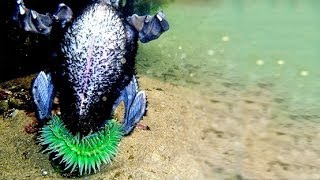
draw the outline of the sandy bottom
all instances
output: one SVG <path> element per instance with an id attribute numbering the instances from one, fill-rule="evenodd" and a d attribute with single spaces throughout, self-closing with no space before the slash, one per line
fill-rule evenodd
<path id="1" fill-rule="evenodd" d="M 190 89 L 173 85 L 145 77 L 140 77 L 139 81 L 142 89 L 146 90 L 148 101 L 148 112 L 141 122 L 149 126 L 151 130 L 144 130 L 137 127 L 131 135 L 124 138 L 121 143 L 119 153 L 114 162 L 110 165 L 103 166 L 99 173 L 86 177 L 90 179 L 243 179 L 262 179 L 266 178 L 277 179 L 283 178 L 288 179 L 311 179 L 320 178 L 320 125 L 313 121 L 302 121 L 290 119 L 286 114 L 276 112 L 273 107 L 272 95 L 263 89 L 254 89 L 249 92 L 240 92 L 233 90 L 228 90 L 221 93 L 213 93 L 209 96 Z M 35 135 L 24 132 L 24 126 L 31 122 L 34 117 L 21 109 L 14 118 L 0 118 L 0 179 L 58 179 L 63 177 L 53 169 L 48 159 L 48 155 L 39 152 L 40 146 L 35 143 Z M 15 80 L 15 82 L 29 84 L 30 79 Z M 43 176 L 43 171 L 47 171 L 47 175 Z"/>

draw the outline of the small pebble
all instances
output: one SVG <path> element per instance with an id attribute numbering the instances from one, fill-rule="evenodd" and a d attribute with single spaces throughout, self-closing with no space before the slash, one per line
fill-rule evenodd
<path id="1" fill-rule="evenodd" d="M 264 64 L 264 61 L 260 59 L 256 61 L 256 64 L 261 66 L 262 65 Z"/>
<path id="2" fill-rule="evenodd" d="M 124 58 L 122 58 L 121 61 L 122 64 L 125 64 L 126 63 L 126 59 Z"/>
<path id="3" fill-rule="evenodd" d="M 9 109 L 5 114 L 4 117 L 7 118 L 11 118 L 15 117 L 18 113 L 18 110 L 14 109 L 16 108 L 11 108 L 13 109 Z"/>
<path id="4" fill-rule="evenodd" d="M 230 40 L 231 39 L 227 36 L 223 36 L 222 39 L 222 41 L 226 42 Z"/>
<path id="5" fill-rule="evenodd" d="M 300 72 L 300 75 L 303 76 L 308 76 L 309 74 L 309 72 L 305 70 L 304 70 Z"/>
<path id="6" fill-rule="evenodd" d="M 181 54 L 181 59 L 184 59 L 188 56 L 184 53 Z"/>
<path id="7" fill-rule="evenodd" d="M 160 145 L 158 149 L 161 151 L 164 151 L 166 149 L 165 146 L 161 145 Z"/>
<path id="8" fill-rule="evenodd" d="M 18 110 L 15 109 L 10 115 L 10 117 L 14 117 L 18 114 Z"/>
<path id="9" fill-rule="evenodd" d="M 59 99 L 56 97 L 54 97 L 53 104 L 54 104 L 58 105 L 59 103 Z"/>
<path id="10" fill-rule="evenodd" d="M 210 56 L 214 55 L 214 51 L 212 50 L 208 50 L 208 55 Z"/>
<path id="11" fill-rule="evenodd" d="M 45 170 L 41 170 L 42 177 L 43 176 L 49 175 L 47 174 L 49 173 Z"/>
<path id="12" fill-rule="evenodd" d="M 279 60 L 276 62 L 280 65 L 283 65 L 285 62 L 283 60 Z"/>

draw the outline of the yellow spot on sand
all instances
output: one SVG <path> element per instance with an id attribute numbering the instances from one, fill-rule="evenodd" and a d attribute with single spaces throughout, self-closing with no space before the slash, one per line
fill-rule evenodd
<path id="1" fill-rule="evenodd" d="M 280 65 L 282 65 L 286 63 L 282 60 L 278 60 L 277 63 Z"/>
<path id="2" fill-rule="evenodd" d="M 256 61 L 256 64 L 261 66 L 262 65 L 264 64 L 264 61 L 260 59 Z"/>
<path id="3" fill-rule="evenodd" d="M 223 36 L 222 39 L 222 41 L 226 42 L 230 40 L 231 39 L 227 36 Z"/>
<path id="4" fill-rule="evenodd" d="M 301 76 L 308 76 L 309 74 L 309 72 L 305 70 L 302 70 L 300 73 Z"/>
<path id="5" fill-rule="evenodd" d="M 212 50 L 208 50 L 208 52 L 207 52 L 209 56 L 215 55 L 213 54 L 216 53 Z"/>

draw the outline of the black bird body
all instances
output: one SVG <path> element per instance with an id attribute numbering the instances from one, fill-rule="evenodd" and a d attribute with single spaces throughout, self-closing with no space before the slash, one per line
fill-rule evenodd
<path id="1" fill-rule="evenodd" d="M 41 14 L 25 7 L 22 0 L 17 0 L 17 12 L 15 18 L 26 31 L 47 35 L 52 34 L 55 54 L 55 61 L 49 73 L 40 72 L 34 81 L 32 91 L 35 103 L 37 107 L 39 119 L 51 119 L 51 115 L 53 99 L 58 93 L 60 103 L 61 117 L 68 129 L 74 134 L 79 133 L 84 136 L 97 131 L 112 117 L 115 107 L 123 100 L 125 108 L 123 124 L 124 134 L 129 134 L 141 119 L 146 110 L 146 99 L 144 91 L 138 91 L 135 75 L 135 58 L 138 46 L 138 40 L 145 43 L 158 38 L 161 34 L 169 29 L 169 25 L 162 11 L 153 16 L 148 15 L 142 16 L 135 14 L 128 15 L 128 7 L 132 7 L 132 0 L 123 6 L 120 0 L 103 0 L 81 1 L 74 12 L 66 5 L 61 3 L 54 14 Z"/>
<path id="2" fill-rule="evenodd" d="M 130 134 L 136 125 L 143 117 L 146 111 L 146 96 L 144 91 L 139 91 L 135 74 L 135 61 L 138 45 L 138 40 L 143 43 L 156 39 L 164 32 L 168 30 L 169 26 L 162 11 L 153 16 L 128 15 L 124 10 L 133 5 L 124 6 L 117 0 L 92 0 L 79 2 L 82 8 L 74 12 L 66 5 L 62 3 L 54 14 L 41 14 L 25 7 L 22 0 L 17 0 L 17 10 L 15 18 L 25 31 L 46 35 L 51 34 L 54 53 L 53 63 L 48 72 L 41 71 L 34 80 L 32 87 L 33 98 L 37 109 L 38 119 L 42 122 L 48 122 L 40 132 L 40 143 L 50 151 L 50 159 L 57 165 L 66 170 L 72 166 L 70 173 L 77 169 L 81 175 L 101 167 L 102 160 L 107 165 L 115 155 L 117 147 L 122 136 Z M 122 101 L 124 105 L 124 114 L 121 126 L 112 125 L 109 120 L 113 118 L 113 114 L 116 108 Z M 52 113 L 52 106 L 55 97 L 58 97 L 61 115 L 61 119 Z"/>
<path id="3" fill-rule="evenodd" d="M 134 74 L 135 55 L 137 50 L 137 34 L 116 9 L 110 5 L 103 3 L 94 3 L 86 8 L 80 16 L 76 18 L 72 24 L 67 29 L 61 42 L 61 51 L 63 55 L 63 59 L 61 65 L 60 76 L 57 83 L 61 85 L 61 112 L 62 118 L 71 129 L 75 129 L 86 134 L 93 130 L 94 131 L 103 124 L 106 119 L 110 118 L 114 102 L 119 95 L 121 90 L 129 83 Z"/>

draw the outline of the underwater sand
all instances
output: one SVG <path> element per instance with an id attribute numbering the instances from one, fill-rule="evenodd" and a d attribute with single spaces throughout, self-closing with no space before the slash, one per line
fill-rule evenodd
<path id="1" fill-rule="evenodd" d="M 222 95 L 218 94 L 208 97 L 187 88 L 180 87 L 142 76 L 139 80 L 141 88 L 146 90 L 148 101 L 148 113 L 140 123 L 150 126 L 150 130 L 144 130 L 137 127 L 131 135 L 124 138 L 121 143 L 119 153 L 111 165 L 103 166 L 101 172 L 87 177 L 87 179 L 242 179 L 261 179 L 265 178 L 278 179 L 282 178 L 289 179 L 313 179 L 320 178 L 320 149 L 320 127 L 314 122 L 309 121 L 301 122 L 287 118 L 284 114 L 280 123 L 275 120 L 281 115 L 272 111 L 272 97 L 266 89 L 256 89 L 249 93 L 241 93 L 229 90 Z M 14 118 L 0 118 L 0 179 L 51 179 L 64 178 L 51 167 L 47 154 L 39 153 L 40 147 L 35 142 L 33 134 L 27 134 L 24 130 L 24 126 L 33 120 L 32 114 L 27 115 L 25 111 L 20 111 Z M 47 175 L 43 176 L 41 171 L 47 171 Z M 23 83 L 28 84 L 28 79 Z M 33 76 L 29 76 L 30 81 Z"/>

